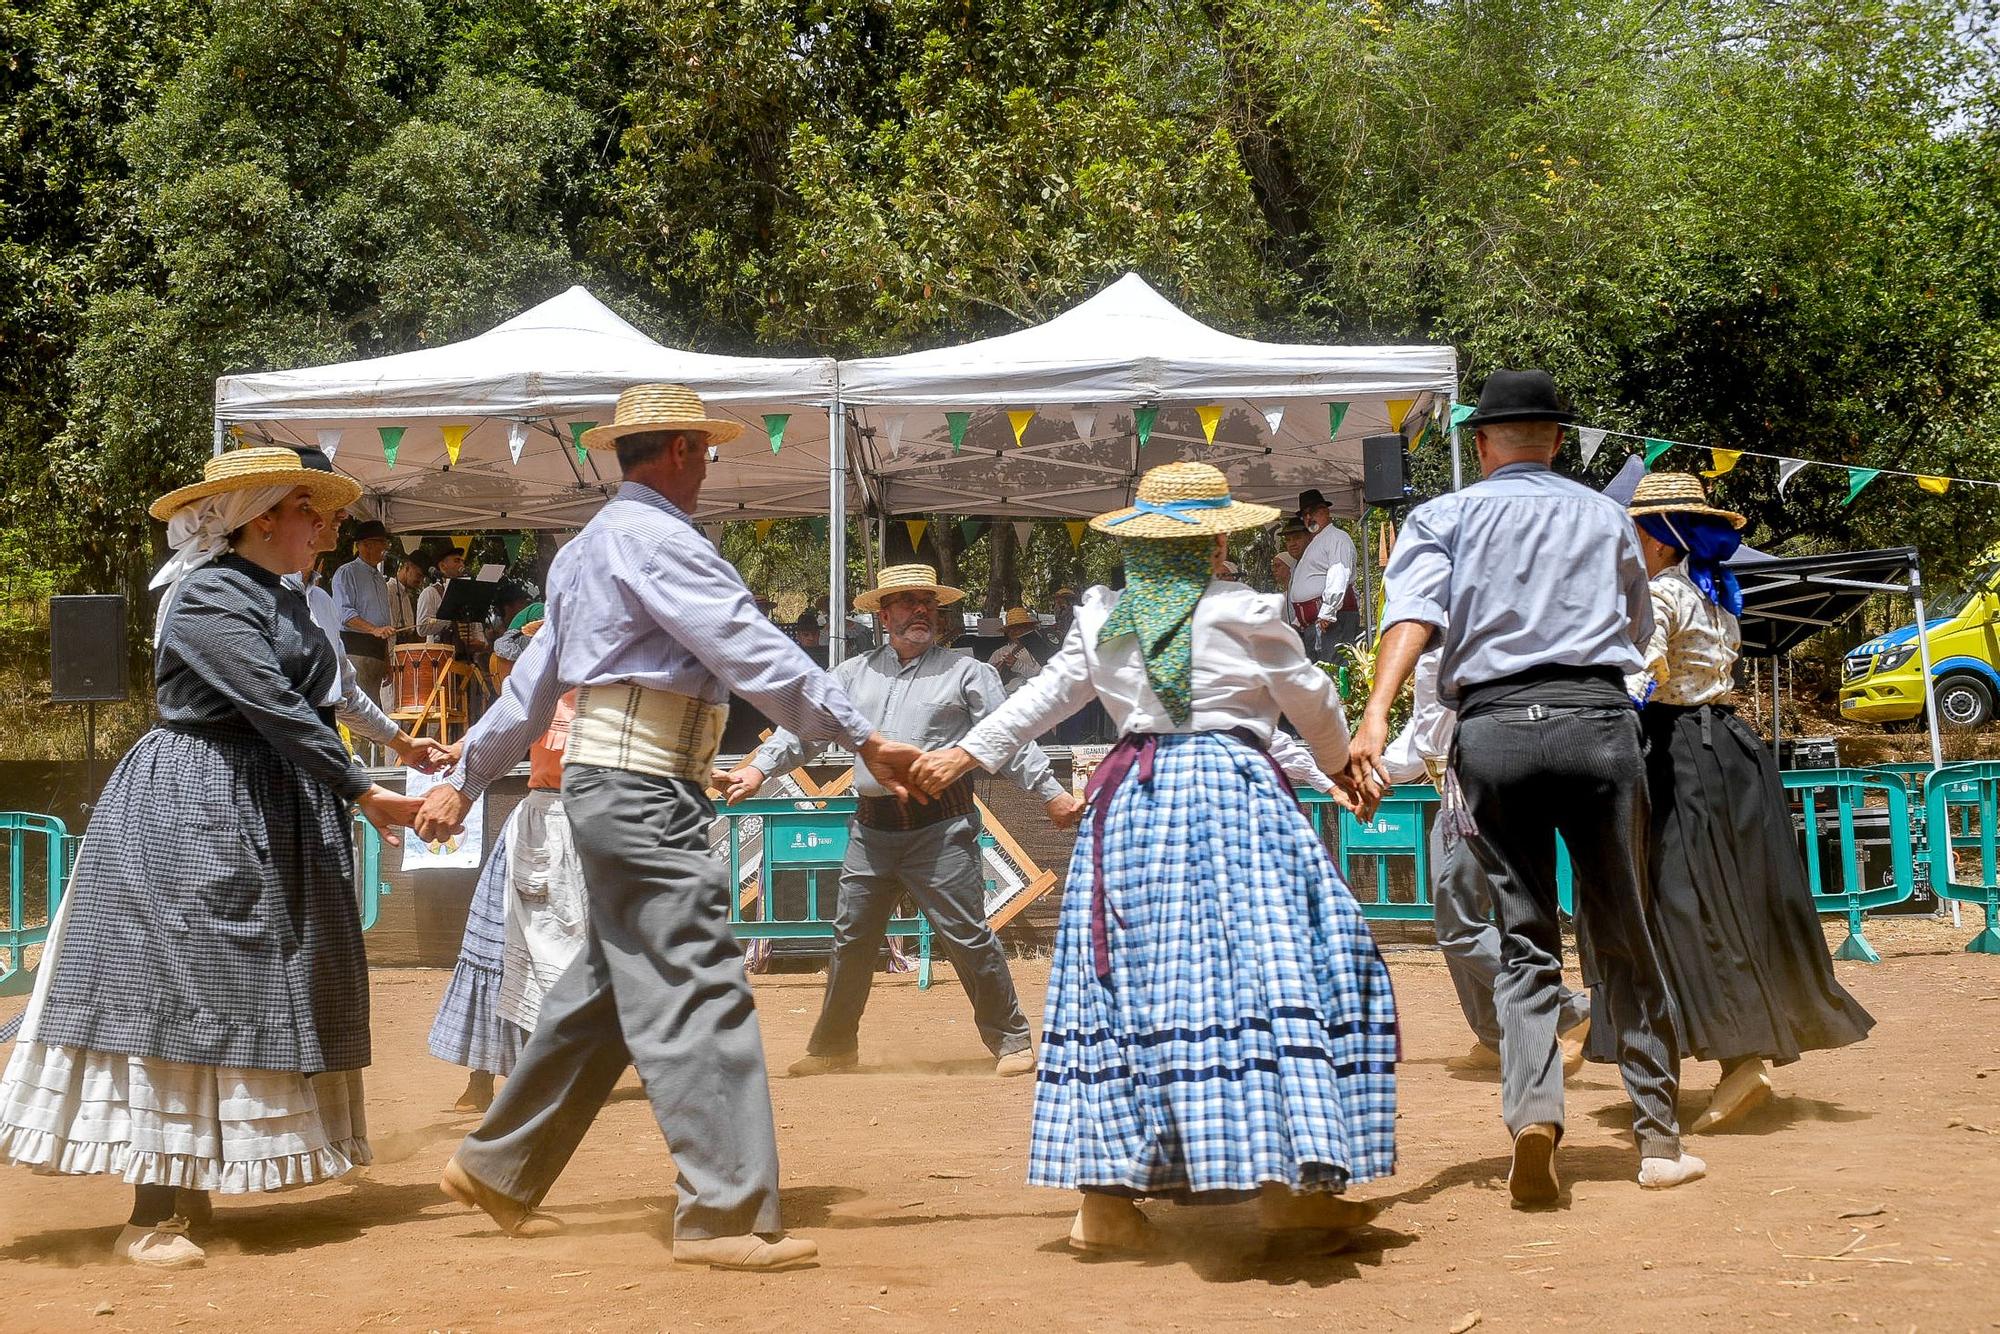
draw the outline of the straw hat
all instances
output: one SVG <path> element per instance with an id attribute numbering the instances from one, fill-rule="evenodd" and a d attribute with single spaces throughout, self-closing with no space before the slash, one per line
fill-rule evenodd
<path id="1" fill-rule="evenodd" d="M 950 605 L 961 601 L 964 596 L 963 590 L 938 584 L 935 568 L 922 563 L 885 567 L 880 573 L 877 586 L 858 595 L 854 601 L 855 609 L 865 612 L 877 612 L 886 597 L 903 592 L 932 592 L 940 606 Z"/>
<path id="2" fill-rule="evenodd" d="M 709 444 L 723 444 L 738 437 L 744 429 L 740 423 L 709 417 L 699 396 L 686 386 L 675 384 L 640 384 L 623 390 L 618 399 L 612 423 L 587 430 L 581 440 L 588 449 L 611 449 L 623 437 L 641 432 L 678 431 L 701 433 Z"/>
<path id="3" fill-rule="evenodd" d="M 1191 537 L 1226 533 L 1262 526 L 1280 517 L 1278 508 L 1232 500 L 1224 474 L 1209 464 L 1179 461 L 1151 469 L 1140 479 L 1135 506 L 1102 514 L 1090 521 L 1091 529 L 1122 537 L 1148 539 Z"/>
<path id="4" fill-rule="evenodd" d="M 1040 623 L 1037 617 L 1020 607 L 1012 607 L 1006 611 L 1002 631 L 1020 628 L 1038 628 Z"/>
<path id="5" fill-rule="evenodd" d="M 1640 479 L 1627 511 L 1634 516 L 1653 514 L 1694 513 L 1723 519 L 1739 530 L 1746 526 L 1747 519 L 1740 513 L 1710 506 L 1703 483 L 1695 475 L 1682 472 L 1651 473 Z"/>
<path id="6" fill-rule="evenodd" d="M 361 496 L 361 486 L 348 476 L 306 467 L 296 451 L 278 447 L 241 448 L 211 458 L 205 463 L 203 481 L 170 491 L 152 503 L 148 511 L 155 520 L 165 521 L 185 506 L 208 497 L 232 491 L 269 486 L 306 487 L 316 510 L 326 513 L 349 506 Z"/>

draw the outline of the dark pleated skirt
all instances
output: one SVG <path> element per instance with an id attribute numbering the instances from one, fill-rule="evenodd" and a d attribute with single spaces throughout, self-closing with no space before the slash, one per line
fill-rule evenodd
<path id="1" fill-rule="evenodd" d="M 1650 745 L 1647 764 L 1653 818 L 1651 927 L 1678 1013 L 1684 1056 L 1721 1062 L 1758 1056 L 1777 1065 L 1796 1061 L 1803 1052 L 1843 1046 L 1863 1039 L 1875 1021 L 1835 979 L 1775 762 L 1766 745 L 1727 708 L 1677 708 L 1654 703 L 1641 714 Z"/>

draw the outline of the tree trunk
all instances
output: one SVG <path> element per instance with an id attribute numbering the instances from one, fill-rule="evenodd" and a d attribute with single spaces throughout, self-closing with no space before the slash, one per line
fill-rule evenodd
<path id="1" fill-rule="evenodd" d="M 962 536 L 957 526 L 947 515 L 932 514 L 926 536 L 931 539 L 936 556 L 936 565 L 940 584 L 952 587 L 958 587 L 958 558 L 963 549 Z"/>
<path id="2" fill-rule="evenodd" d="M 1019 570 L 1019 547 L 1011 521 L 997 518 L 991 531 L 991 575 L 982 613 L 988 616 L 1002 616 L 1007 608 L 1021 604 L 1021 582 Z"/>

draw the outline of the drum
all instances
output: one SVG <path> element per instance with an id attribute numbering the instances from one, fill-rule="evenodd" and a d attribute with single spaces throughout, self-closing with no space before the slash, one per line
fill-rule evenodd
<path id="1" fill-rule="evenodd" d="M 420 709 L 430 698 L 440 679 L 449 668 L 454 658 L 455 650 L 453 644 L 422 644 L 395 645 L 393 667 L 397 709 Z"/>

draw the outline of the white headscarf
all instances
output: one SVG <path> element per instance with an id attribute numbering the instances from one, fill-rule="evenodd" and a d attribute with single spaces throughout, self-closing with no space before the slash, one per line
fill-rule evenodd
<path id="1" fill-rule="evenodd" d="M 167 522 L 167 539 L 173 553 L 150 580 L 150 589 L 166 588 L 156 613 L 155 635 L 157 639 L 176 586 L 188 574 L 222 556 L 229 548 L 229 537 L 233 532 L 280 503 L 296 488 L 291 484 L 240 488 L 204 498 L 180 508 Z"/>

